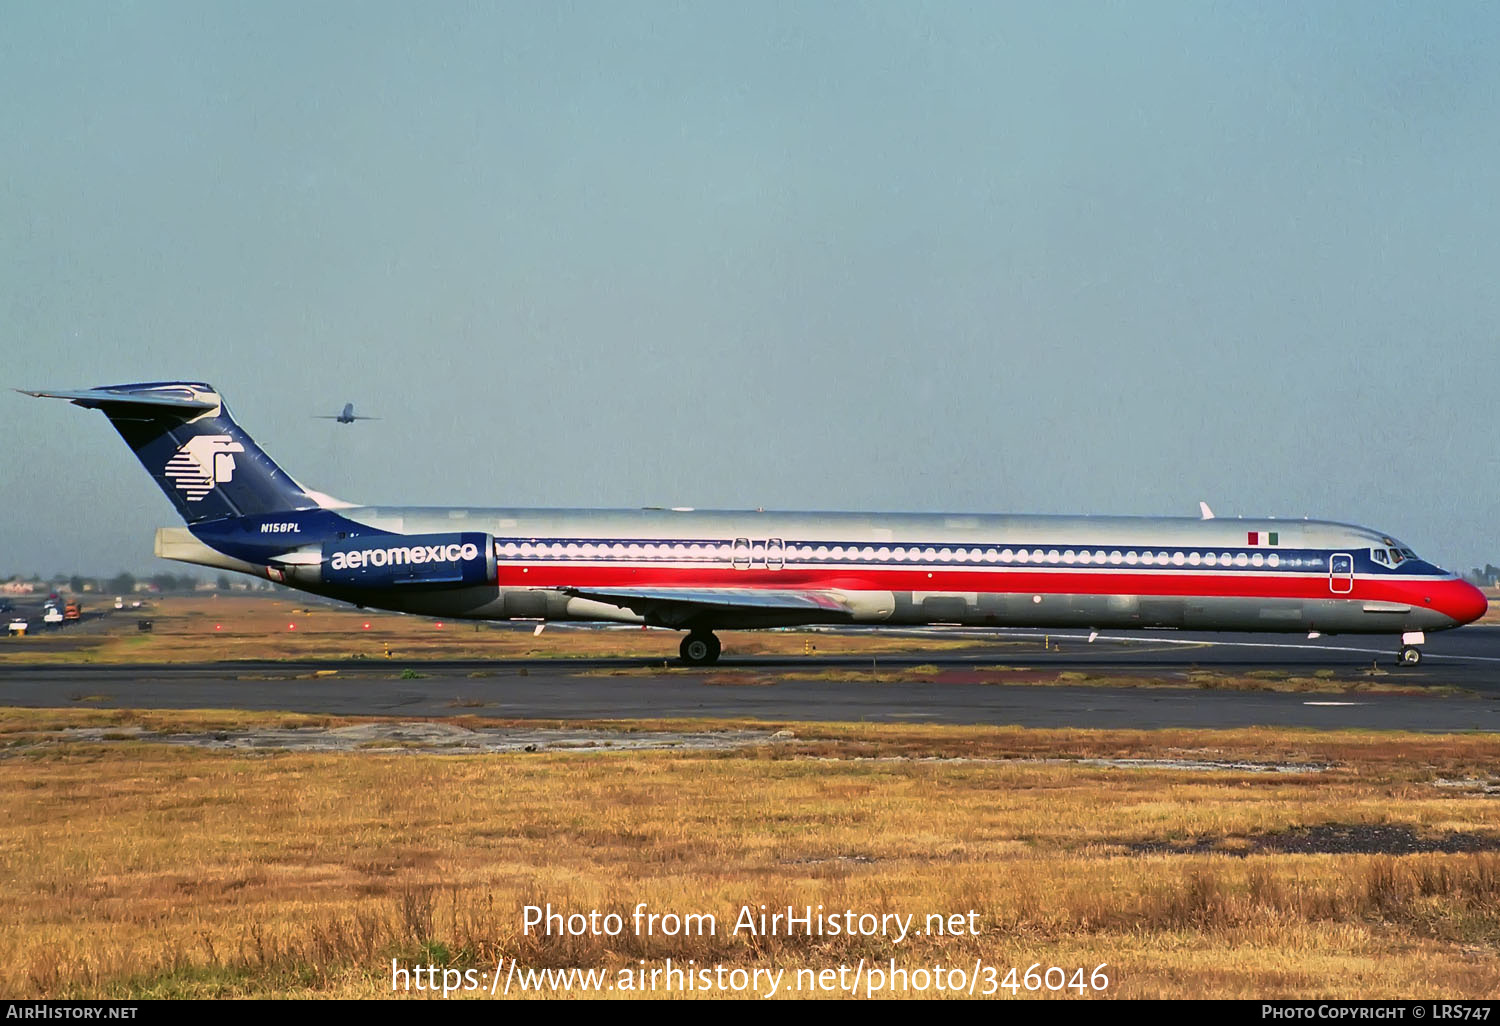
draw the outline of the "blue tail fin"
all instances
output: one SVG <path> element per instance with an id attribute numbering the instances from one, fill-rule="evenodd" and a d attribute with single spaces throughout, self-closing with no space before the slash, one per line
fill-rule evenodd
<path id="1" fill-rule="evenodd" d="M 25 392 L 34 396 L 66 399 L 82 407 L 102 410 L 189 525 L 220 518 L 319 508 L 327 497 L 309 492 L 278 467 L 232 419 L 219 394 L 207 383 L 161 382 L 105 386 L 85 390 Z"/>

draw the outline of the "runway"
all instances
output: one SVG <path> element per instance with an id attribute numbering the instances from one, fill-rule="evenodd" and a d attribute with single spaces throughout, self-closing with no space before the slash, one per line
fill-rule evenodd
<path id="1" fill-rule="evenodd" d="M 854 658 L 817 656 L 725 659 L 714 668 L 686 670 L 634 659 L 583 660 L 250 662 L 113 666 L 76 665 L 0 666 L 0 706 L 87 708 L 223 708 L 419 718 L 458 716 L 568 720 L 682 718 L 749 719 L 771 722 L 850 721 L 1110 728 L 1287 726 L 1445 731 L 1500 731 L 1500 627 L 1470 627 L 1431 637 L 1419 668 L 1397 668 L 1386 638 L 1301 638 L 1170 634 L 1117 640 L 1107 634 L 1089 645 L 1085 635 L 1014 631 L 988 632 L 966 649 Z M 1239 690 L 1274 687 L 1291 676 L 1316 685 L 1317 691 Z"/>

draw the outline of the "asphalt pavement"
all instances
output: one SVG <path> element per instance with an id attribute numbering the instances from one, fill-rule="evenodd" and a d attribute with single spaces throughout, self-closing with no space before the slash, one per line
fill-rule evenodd
<path id="1" fill-rule="evenodd" d="M 850 721 L 1114 728 L 1279 726 L 1467 731 L 1500 731 L 1500 627 L 1470 627 L 1430 636 L 1419 667 L 1396 667 L 1394 639 L 1346 636 L 1314 639 L 1165 632 L 1137 635 L 1103 633 L 1090 643 L 1085 632 L 945 630 L 941 636 L 973 641 L 964 649 L 867 657 L 735 657 L 727 635 L 725 657 L 716 667 L 687 669 L 641 659 L 255 662 L 102 666 L 89 664 L 33 666 L 0 664 L 0 705 L 36 707 L 149 708 L 225 708 L 421 718 L 463 715 L 534 719 L 733 718 L 771 722 Z M 1289 677 L 1317 680 L 1318 691 L 1272 691 Z M 1237 678 L 1265 691 L 1215 686 L 1220 678 Z"/>

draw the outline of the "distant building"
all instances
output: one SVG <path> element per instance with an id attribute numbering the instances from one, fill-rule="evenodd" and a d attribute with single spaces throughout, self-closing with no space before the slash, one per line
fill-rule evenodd
<path id="1" fill-rule="evenodd" d="M 1492 564 L 1487 564 L 1483 569 L 1475 568 L 1463 576 L 1472 583 L 1480 587 L 1493 589 L 1500 588 L 1500 568 Z"/>

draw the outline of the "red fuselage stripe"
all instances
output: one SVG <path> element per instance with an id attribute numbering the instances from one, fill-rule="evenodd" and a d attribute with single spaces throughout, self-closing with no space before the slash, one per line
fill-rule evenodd
<path id="1" fill-rule="evenodd" d="M 498 568 L 498 585 L 513 587 L 577 588 L 682 587 L 727 587 L 793 590 L 902 591 L 1005 594 L 1065 594 L 1308 599 L 1333 598 L 1404 603 L 1421 607 L 1448 582 L 1432 580 L 1354 578 L 1351 591 L 1335 591 L 1349 586 L 1349 578 L 1281 573 L 1256 574 L 1242 571 L 1227 574 L 1160 572 L 1149 573 L 1028 570 L 986 571 L 940 570 L 829 569 L 739 570 L 703 567 L 567 565 L 543 564 L 526 566 L 503 564 Z"/>

